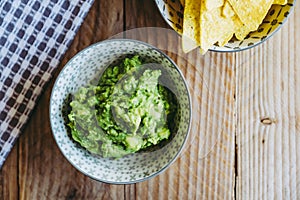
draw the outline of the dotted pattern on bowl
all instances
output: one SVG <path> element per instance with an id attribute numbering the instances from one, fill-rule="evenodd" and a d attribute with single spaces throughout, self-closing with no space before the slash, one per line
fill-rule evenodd
<path id="1" fill-rule="evenodd" d="M 273 35 L 284 23 L 287 19 L 292 9 L 291 9 L 295 3 L 295 0 L 288 0 L 288 3 L 285 5 L 272 5 L 272 6 L 267 15 L 262 23 L 259 27 L 257 31 L 251 32 L 243 41 L 233 40 L 229 41 L 224 47 L 215 46 L 209 50 L 224 52 L 237 51 L 244 50 L 257 45 L 265 41 Z M 183 14 L 184 9 L 179 0 L 155 0 L 155 1 L 160 12 L 167 23 L 177 32 L 181 35 L 182 34 Z"/>
<path id="2" fill-rule="evenodd" d="M 109 40 L 98 43 L 87 48 L 79 53 L 70 61 L 66 65 L 59 75 L 53 88 L 50 101 L 50 114 L 51 126 L 54 137 L 60 149 L 66 158 L 80 171 L 94 179 L 104 182 L 120 184 L 125 183 L 132 183 L 142 181 L 154 176 L 166 169 L 176 158 L 181 150 L 187 138 L 187 134 L 189 130 L 191 111 L 189 95 L 188 90 L 181 74 L 178 70 L 168 58 L 158 50 L 144 43 L 132 40 L 120 39 L 122 40 Z M 75 93 L 79 87 L 86 85 L 91 81 L 97 78 L 105 69 L 109 65 L 115 61 L 123 58 L 129 54 L 136 54 L 150 62 L 158 62 L 165 66 L 174 83 L 176 90 L 175 90 L 180 106 L 180 120 L 178 123 L 178 131 L 173 139 L 162 148 L 151 152 L 135 153 L 119 159 L 102 158 L 92 155 L 76 143 L 68 136 L 63 114 L 64 105 L 70 93 Z"/>

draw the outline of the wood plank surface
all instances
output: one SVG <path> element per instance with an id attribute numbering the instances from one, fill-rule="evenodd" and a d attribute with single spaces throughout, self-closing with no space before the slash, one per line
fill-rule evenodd
<path id="1" fill-rule="evenodd" d="M 6 163 L 1 170 L 0 175 L 0 199 L 18 199 L 19 195 L 18 190 L 18 172 L 19 174 L 18 167 L 18 144 L 15 145 L 17 146 L 13 148 L 9 156 L 6 161 Z"/>
<path id="2" fill-rule="evenodd" d="M 299 57 L 300 35 L 300 7 L 297 3 L 295 9 L 287 22 L 278 33 L 264 44 L 257 47 L 249 51 L 241 52 L 236 55 L 237 63 L 237 116 L 238 120 L 237 125 L 237 136 L 238 154 L 237 195 L 238 199 L 299 199 L 300 195 L 300 156 L 299 152 L 300 136 L 300 72 L 299 67 L 300 61 Z"/>
<path id="3" fill-rule="evenodd" d="M 132 30 L 133 27 L 143 27 L 145 21 L 147 27 L 167 27 L 161 22 L 161 16 L 158 14 L 153 16 L 154 4 L 150 1 L 144 1 L 142 9 L 139 4 L 139 0 L 127 1 L 126 18 L 127 38 L 138 39 L 149 43 L 165 51 L 178 65 L 185 77 L 192 95 L 193 106 L 193 118 L 190 138 L 183 153 L 177 161 L 164 173 L 148 181 L 136 184 L 135 187 L 129 186 L 131 190 L 135 190 L 134 199 L 209 199 L 213 198 L 220 199 L 230 199 L 234 194 L 234 157 L 235 153 L 234 115 L 234 93 L 235 89 L 234 64 L 233 66 L 234 57 L 228 54 L 209 53 L 202 57 L 197 50 L 189 54 L 184 54 L 181 49 L 181 41 L 178 35 L 172 31 L 156 28 L 151 28 L 136 30 Z M 218 105 L 212 109 L 211 105 Z M 151 22 L 146 19 L 152 18 Z"/>
<path id="4" fill-rule="evenodd" d="M 300 195 L 300 96 L 300 53 L 298 49 L 300 45 L 300 6 L 296 4 L 295 10 L 283 28 L 264 44 L 247 51 L 236 53 L 221 53 L 209 52 L 203 56 L 196 50 L 187 54 L 182 53 L 180 36 L 170 29 L 161 16 L 153 0 L 95 0 L 95 2 L 51 81 L 44 91 L 26 127 L 0 172 L 0 199 L 131 199 L 299 199 Z M 104 40 L 111 37 L 139 39 L 158 47 L 175 61 L 185 77 L 190 91 L 193 105 L 193 116 L 189 138 L 183 151 L 177 160 L 163 173 L 147 181 L 129 185 L 116 185 L 103 183 L 93 180 L 82 174 L 71 165 L 60 152 L 54 140 L 50 127 L 48 106 L 52 87 L 58 74 L 67 61 L 79 51 L 93 43 Z"/>
<path id="5" fill-rule="evenodd" d="M 3 199 L 123 199 L 125 195 L 124 186 L 119 186 L 101 183 L 91 179 L 77 171 L 63 156 L 59 150 L 55 142 L 50 128 L 49 113 L 49 99 L 54 81 L 59 72 L 69 59 L 79 51 L 91 44 L 107 38 L 111 35 L 123 31 L 123 2 L 117 0 L 113 1 L 95 1 L 91 9 L 74 40 L 61 63 L 54 77 L 51 82 L 46 88 L 22 135 L 19 139 L 19 144 L 15 148 L 1 172 L 1 176 L 4 176 L 2 187 Z M 8 170 L 9 174 L 5 174 Z"/>

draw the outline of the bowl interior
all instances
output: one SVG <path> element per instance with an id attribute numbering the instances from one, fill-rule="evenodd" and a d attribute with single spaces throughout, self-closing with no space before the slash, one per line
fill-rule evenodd
<path id="1" fill-rule="evenodd" d="M 53 88 L 50 101 L 50 113 L 51 127 L 56 141 L 64 156 L 79 170 L 90 177 L 100 181 L 117 184 L 138 182 L 158 174 L 168 167 L 175 159 L 183 147 L 189 131 L 191 108 L 189 93 L 183 77 L 181 73 L 170 59 L 164 54 L 158 50 L 144 43 L 132 40 L 120 39 L 122 40 L 108 40 L 93 45 L 80 52 L 70 61 L 66 65 L 59 75 Z M 164 73 L 167 79 L 171 79 L 172 90 L 177 98 L 179 106 L 179 116 L 177 119 L 177 132 L 171 134 L 174 134 L 172 139 L 162 147 L 151 151 L 145 151 L 129 155 L 119 159 L 102 158 L 92 155 L 72 140 L 68 135 L 65 123 L 64 109 L 70 93 L 75 93 L 81 86 L 85 86 L 92 80 L 97 79 L 108 65 L 129 55 L 138 55 L 149 62 L 158 63 L 164 66 Z"/>
<path id="2" fill-rule="evenodd" d="M 295 0 L 288 0 L 288 3 L 285 5 L 272 5 L 272 6 L 267 15 L 262 23 L 259 27 L 257 31 L 251 32 L 243 41 L 239 41 L 235 39 L 233 39 L 227 43 L 224 47 L 214 45 L 210 50 L 215 51 L 223 52 L 238 51 L 247 49 L 255 46 L 261 43 L 271 37 L 282 25 L 288 17 L 295 2 Z M 165 20 L 177 33 L 182 34 L 183 14 L 184 9 L 179 0 L 155 0 L 158 8 L 160 12 Z"/>

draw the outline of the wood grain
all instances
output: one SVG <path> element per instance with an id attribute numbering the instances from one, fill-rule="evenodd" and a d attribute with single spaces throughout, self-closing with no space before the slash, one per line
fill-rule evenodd
<path id="1" fill-rule="evenodd" d="M 124 186 L 119 186 L 100 183 L 91 179 L 77 171 L 64 157 L 59 150 L 53 138 L 49 122 L 49 114 L 48 109 L 51 90 L 54 80 L 54 78 L 39 101 L 34 113 L 33 113 L 23 134 L 20 139 L 18 157 L 18 180 L 19 187 L 14 187 L 8 188 L 18 190 L 19 199 L 120 199 L 124 198 L 125 194 Z M 62 61 L 60 66 L 55 75 L 55 77 L 66 62 L 80 50 L 93 43 L 107 38 L 111 34 L 123 31 L 123 6 L 122 1 L 110 1 L 110 4 L 106 1 L 95 1 L 93 6 L 80 29 L 67 53 Z M 105 31 L 103 31 L 102 27 L 105 27 Z M 114 12 L 107 12 L 109 10 Z"/>
<path id="2" fill-rule="evenodd" d="M 0 175 L 0 195 L 1 199 L 18 199 L 19 194 L 18 191 L 18 173 L 19 175 L 18 166 L 18 142 L 15 147 L 14 147 L 6 161 L 5 160 L 6 163 L 1 170 Z"/>
<path id="3" fill-rule="evenodd" d="M 108 1 L 100 0 L 95 2 L 51 81 L 44 91 L 24 131 L 9 156 L 0 172 L 0 199 L 299 199 L 300 193 L 300 93 L 300 58 L 299 54 L 300 40 L 300 6 L 296 4 L 295 10 L 283 28 L 264 44 L 250 50 L 232 54 L 208 52 L 205 56 L 201 56 L 197 50 L 185 55 L 181 49 L 181 41 L 179 35 L 170 29 L 161 16 L 153 0 L 114 0 Z M 49 99 L 54 80 L 67 61 L 79 51 L 91 44 L 112 37 L 139 39 L 158 47 L 175 61 L 185 77 L 190 91 L 193 108 L 191 131 L 184 149 L 177 160 L 163 173 L 147 181 L 129 185 L 115 185 L 98 182 L 87 177 L 74 168 L 64 157 L 59 150 L 52 136 L 49 121 Z"/>
<path id="4" fill-rule="evenodd" d="M 300 165 L 300 156 L 299 152 L 300 136 L 300 111 L 300 91 L 299 50 L 296 50 L 300 44 L 299 26 L 300 10 L 299 4 L 296 4 L 295 10 L 289 20 L 279 32 L 266 43 L 249 51 L 242 52 L 237 54 L 237 115 L 238 120 L 237 126 L 238 163 L 237 190 L 237 194 L 238 199 L 299 199 L 300 193 L 300 179 L 299 175 Z"/>
<path id="5" fill-rule="evenodd" d="M 144 27 L 159 27 L 170 28 L 161 16 L 158 9 L 153 1 L 149 0 L 126 0 L 125 3 L 125 30 L 127 30 Z"/>

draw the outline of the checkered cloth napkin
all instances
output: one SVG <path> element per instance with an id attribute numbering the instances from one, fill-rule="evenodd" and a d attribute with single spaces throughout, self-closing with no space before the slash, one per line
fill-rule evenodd
<path id="1" fill-rule="evenodd" d="M 93 0 L 0 0 L 0 169 L 11 150 L 30 114 L 35 105 L 36 101 L 42 90 L 46 82 L 48 82 L 54 70 L 58 65 L 63 55 L 72 41 L 78 29 L 92 4 Z"/>

